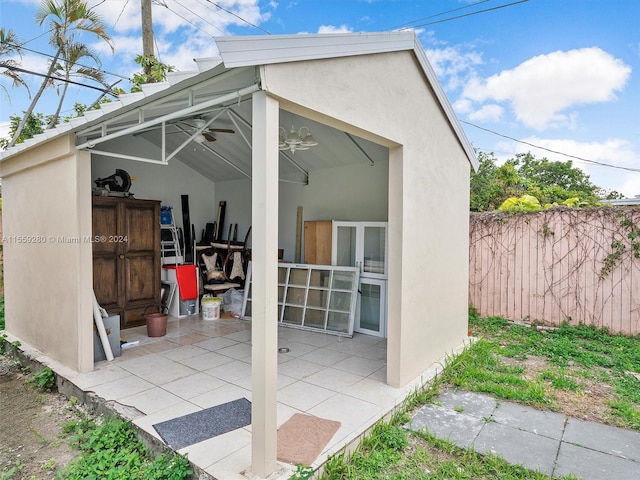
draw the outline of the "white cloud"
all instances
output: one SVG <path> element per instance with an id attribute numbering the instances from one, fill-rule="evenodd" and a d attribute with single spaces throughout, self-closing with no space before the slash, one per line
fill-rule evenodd
<path id="1" fill-rule="evenodd" d="M 469 114 L 469 119 L 475 121 L 490 122 L 494 122 L 498 121 L 502 118 L 504 111 L 503 107 L 495 104 L 488 104 L 483 106 L 479 109 Z"/>
<path id="2" fill-rule="evenodd" d="M 624 194 L 628 198 L 635 198 L 640 196 L 640 173 L 628 173 L 623 181 L 615 190 L 619 192 Z"/>
<path id="3" fill-rule="evenodd" d="M 463 51 L 461 47 L 447 47 L 439 49 L 430 49 L 426 51 L 429 60 L 436 74 L 446 89 L 450 91 L 458 89 L 472 77 L 475 75 L 475 67 L 483 63 L 482 55 L 475 51 Z"/>
<path id="4" fill-rule="evenodd" d="M 349 33 L 353 31 L 351 28 L 344 24 L 339 26 L 327 25 L 321 25 L 318 29 L 318 34 L 344 33 Z"/>
<path id="5" fill-rule="evenodd" d="M 474 78 L 464 88 L 463 97 L 480 104 L 488 101 L 509 103 L 513 109 L 517 119 L 527 126 L 540 130 L 553 126 L 568 126 L 576 121 L 575 113 L 566 111 L 572 107 L 584 104 L 605 102 L 613 100 L 616 92 L 622 90 L 630 76 L 631 68 L 601 49 L 593 47 L 567 51 L 557 51 L 549 54 L 536 56 L 524 62 L 512 70 L 505 70 L 486 79 Z"/>

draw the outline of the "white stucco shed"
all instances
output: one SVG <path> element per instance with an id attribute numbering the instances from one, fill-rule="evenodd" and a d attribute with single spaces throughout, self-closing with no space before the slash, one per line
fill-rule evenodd
<path id="1" fill-rule="evenodd" d="M 93 369 L 92 316 L 92 243 L 61 242 L 54 239 L 91 237 L 91 182 L 121 168 L 136 177 L 132 190 L 137 198 L 159 199 L 164 204 L 178 206 L 181 194 L 189 194 L 196 233 L 213 214 L 220 199 L 228 202 L 227 216 L 233 216 L 243 232 L 251 225 L 253 290 L 252 401 L 252 470 L 266 477 L 276 466 L 277 297 L 278 248 L 284 249 L 284 260 L 293 261 L 297 206 L 304 206 L 305 220 L 364 220 L 388 222 L 387 384 L 403 386 L 444 355 L 460 346 L 467 335 L 469 173 L 476 164 L 475 156 L 414 32 L 241 37 L 216 38 L 220 59 L 196 59 L 197 71 L 172 73 L 165 83 L 145 85 L 141 93 L 129 94 L 0 154 L 3 200 L 4 263 L 7 332 L 76 372 Z M 278 151 L 279 128 L 293 125 L 309 127 L 319 146 L 296 153 Z M 235 134 L 217 134 L 215 142 L 195 142 L 196 136 L 209 126 L 232 128 Z M 176 122 L 197 117 L 208 121 L 199 131 L 175 128 Z"/>

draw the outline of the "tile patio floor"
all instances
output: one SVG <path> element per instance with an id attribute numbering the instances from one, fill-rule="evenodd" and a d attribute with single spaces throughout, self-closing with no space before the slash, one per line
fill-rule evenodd
<path id="1" fill-rule="evenodd" d="M 93 371 L 72 376 L 67 379 L 84 391 L 91 391 L 100 397 L 127 406 L 133 423 L 159 439 L 153 424 L 244 397 L 251 401 L 251 321 L 225 318 L 214 321 L 203 321 L 199 315 L 179 319 L 170 319 L 166 337 L 148 338 L 145 327 L 123 330 L 120 335 L 130 342 L 139 341 L 139 346 L 121 351 L 122 355 L 111 362 L 97 362 Z M 289 353 L 279 353 L 277 421 L 279 427 L 297 412 L 305 413 L 341 422 L 341 427 L 312 466 L 318 467 L 332 454 L 339 452 L 390 411 L 420 384 L 429 380 L 436 372 L 435 366 L 401 390 L 386 385 L 386 339 L 356 333 L 351 339 L 279 326 L 279 347 L 289 347 Z M 251 463 L 251 425 L 178 450 L 214 478 L 222 480 L 246 479 Z M 290 466 L 282 465 L 284 478 L 292 471 Z"/>

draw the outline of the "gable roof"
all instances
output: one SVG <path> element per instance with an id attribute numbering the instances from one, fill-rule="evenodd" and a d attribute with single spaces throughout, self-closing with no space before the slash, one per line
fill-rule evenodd
<path id="1" fill-rule="evenodd" d="M 444 111 L 449 122 L 474 169 L 479 167 L 475 151 L 468 140 L 416 34 L 412 31 L 394 32 L 350 33 L 303 35 L 253 36 L 215 37 L 216 42 L 225 66 L 229 68 L 322 59 L 400 51 L 412 51 Z"/>
<path id="2" fill-rule="evenodd" d="M 411 51 L 415 56 L 444 113 L 468 159 L 474 169 L 478 166 L 476 155 L 459 122 L 415 33 L 405 32 L 349 33 L 341 34 L 251 36 L 215 37 L 221 58 L 205 59 L 194 59 L 197 69 L 193 71 L 169 73 L 165 82 L 142 85 L 142 92 L 121 95 L 116 101 L 99 105 L 100 109 L 88 111 L 82 116 L 48 130 L 20 144 L 0 152 L 0 161 L 49 139 L 71 133 L 98 131 L 100 126 L 119 117 L 133 117 L 128 126 L 120 131 L 131 131 L 136 126 L 141 129 L 151 124 L 160 124 L 160 117 L 175 118 L 188 109 L 158 116 L 155 120 L 138 119 L 134 114 L 189 89 L 197 87 L 199 83 L 209 81 L 231 70 L 270 64 L 333 58 L 400 51 Z"/>

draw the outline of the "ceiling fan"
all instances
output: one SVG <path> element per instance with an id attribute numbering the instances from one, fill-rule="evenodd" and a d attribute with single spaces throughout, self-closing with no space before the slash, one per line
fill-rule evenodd
<path id="1" fill-rule="evenodd" d="M 207 122 L 207 120 L 200 118 L 194 118 L 186 120 L 180 120 L 173 125 L 178 125 L 179 131 L 173 132 L 167 132 L 170 133 L 181 133 L 198 130 L 202 129 Z M 212 133 L 235 133 L 235 130 L 226 128 L 207 128 L 194 138 L 194 141 L 201 143 L 205 140 L 211 142 L 218 140 Z"/>

